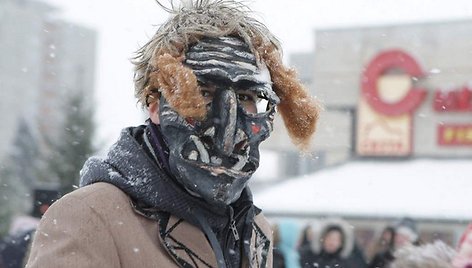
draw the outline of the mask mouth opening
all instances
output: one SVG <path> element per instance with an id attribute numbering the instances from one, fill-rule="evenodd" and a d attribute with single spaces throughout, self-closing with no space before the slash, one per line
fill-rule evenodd
<path id="1" fill-rule="evenodd" d="M 202 136 L 191 135 L 189 139 L 182 148 L 181 157 L 188 163 L 211 171 L 218 174 L 221 173 L 245 175 L 252 173 L 257 169 L 257 163 L 254 158 L 249 156 L 250 146 L 246 135 L 236 135 L 235 144 L 233 151 L 230 155 L 225 155 L 217 150 L 212 135 L 215 131 L 211 128 L 206 130 Z M 242 132 L 242 130 L 238 130 L 238 134 Z"/>

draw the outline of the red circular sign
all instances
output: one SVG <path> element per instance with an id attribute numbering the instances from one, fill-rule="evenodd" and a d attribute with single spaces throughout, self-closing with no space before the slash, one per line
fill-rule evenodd
<path id="1" fill-rule="evenodd" d="M 408 54 L 400 50 L 389 50 L 378 54 L 369 64 L 363 74 L 362 81 L 362 93 L 366 100 L 373 109 L 380 113 L 391 116 L 396 116 L 414 111 L 423 101 L 426 96 L 426 90 L 418 88 L 411 88 L 407 95 L 399 101 L 394 103 L 388 103 L 383 101 L 379 95 L 377 85 L 377 81 L 382 74 L 386 71 L 393 68 L 401 69 L 412 77 L 419 77 L 423 76 L 423 72 L 415 60 Z"/>

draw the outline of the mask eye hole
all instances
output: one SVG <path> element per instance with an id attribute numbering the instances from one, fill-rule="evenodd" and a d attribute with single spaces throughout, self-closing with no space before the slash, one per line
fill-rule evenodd
<path id="1" fill-rule="evenodd" d="M 234 90 L 238 104 L 247 114 L 252 115 L 260 115 L 264 114 L 269 110 L 271 106 L 271 102 L 269 100 L 259 88 L 258 90 L 259 85 L 245 81 L 237 83 L 233 88 L 231 85 L 227 85 L 222 88 L 228 87 Z M 198 82 L 200 93 L 204 99 L 207 107 L 210 107 L 216 93 L 216 90 L 220 90 L 217 83 L 211 81 L 200 79 Z"/>
<path id="2" fill-rule="evenodd" d="M 267 112 L 270 108 L 270 103 L 268 99 L 268 98 L 261 96 L 259 98 L 258 96 L 257 107 L 257 113 L 260 114 Z"/>
<path id="3" fill-rule="evenodd" d="M 245 91 L 243 92 L 238 92 L 237 95 L 239 101 L 241 102 L 252 103 L 256 103 L 257 101 L 257 95 L 253 92 L 249 91 Z"/>
<path id="4" fill-rule="evenodd" d="M 199 84 L 200 92 L 207 106 L 210 105 L 213 100 L 215 94 L 216 88 L 216 86 L 212 84 L 199 81 Z"/>
<path id="5" fill-rule="evenodd" d="M 209 90 L 206 88 L 202 88 L 201 91 L 200 90 L 202 96 L 206 99 L 212 99 L 214 94 L 214 91 Z"/>
<path id="6" fill-rule="evenodd" d="M 237 96 L 239 104 L 245 112 L 251 115 L 257 115 L 266 113 L 270 107 L 268 98 L 254 90 L 237 90 Z"/>
<path id="7" fill-rule="evenodd" d="M 240 90 L 236 92 L 236 93 L 239 105 L 247 112 L 251 114 L 253 114 L 257 113 L 257 96 L 255 92 L 254 91 L 244 90 Z"/>

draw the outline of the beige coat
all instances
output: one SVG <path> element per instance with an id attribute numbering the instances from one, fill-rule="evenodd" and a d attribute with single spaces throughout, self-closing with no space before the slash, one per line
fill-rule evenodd
<path id="1" fill-rule="evenodd" d="M 203 232 L 194 226 L 190 224 L 171 216 L 165 230 L 161 230 L 157 221 L 146 218 L 135 212 L 127 195 L 113 185 L 105 183 L 96 183 L 77 190 L 65 196 L 51 206 L 42 219 L 35 235 L 27 265 L 28 268 L 81 267 L 105 268 L 110 267 L 136 268 L 141 267 L 180 267 L 184 263 L 191 264 L 184 267 L 217 267 L 215 255 Z M 251 256 L 243 262 L 245 267 L 272 267 L 272 247 L 270 226 L 260 213 L 255 219 L 251 244 Z M 181 244 L 189 250 L 182 250 Z"/>

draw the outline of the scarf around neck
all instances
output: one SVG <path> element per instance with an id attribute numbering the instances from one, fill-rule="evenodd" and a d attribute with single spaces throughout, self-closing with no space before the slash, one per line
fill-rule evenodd
<path id="1" fill-rule="evenodd" d="M 221 248 L 215 250 L 218 233 L 222 232 L 229 223 L 229 212 L 233 213 L 233 208 L 237 208 L 244 206 L 250 206 L 242 225 L 252 224 L 255 215 L 261 211 L 252 204 L 252 195 L 247 187 L 243 192 L 240 199 L 230 206 L 216 206 L 208 204 L 201 199 L 191 195 L 173 179 L 166 166 L 166 148 L 159 136 L 159 128 L 151 123 L 146 126 L 130 127 L 123 130 L 118 140 L 109 150 L 105 157 L 92 157 L 87 160 L 81 172 L 80 188 L 100 181 L 112 184 L 120 189 L 129 196 L 137 210 L 149 218 L 158 219 L 157 213 L 166 212 L 184 220 L 200 228 L 208 237 L 218 259 L 224 258 L 221 254 Z"/>

